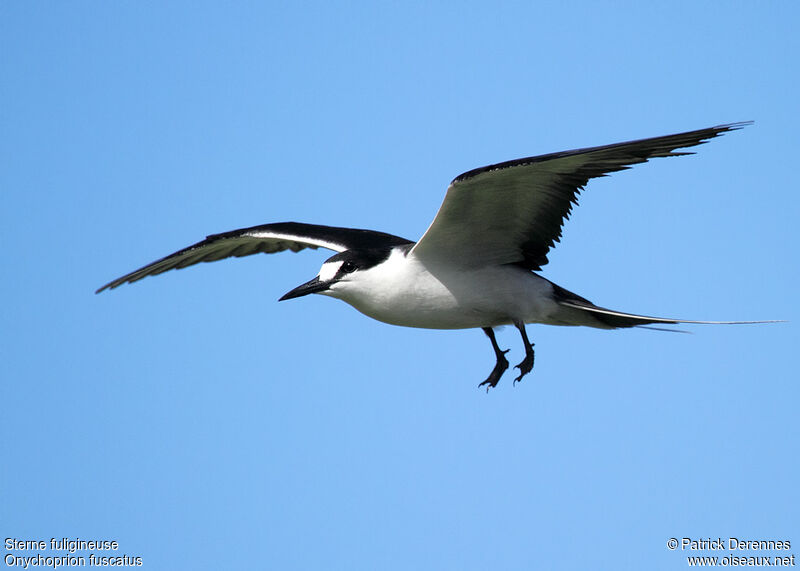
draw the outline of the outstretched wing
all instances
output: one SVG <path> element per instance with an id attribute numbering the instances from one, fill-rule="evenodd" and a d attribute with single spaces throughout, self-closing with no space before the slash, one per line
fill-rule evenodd
<path id="1" fill-rule="evenodd" d="M 96 293 L 115 288 L 125 283 L 131 283 L 148 276 L 159 274 L 172 269 L 181 269 L 202 262 L 211 262 L 230 257 L 240 257 L 260 253 L 273 253 L 289 250 L 295 252 L 308 248 L 315 249 L 321 247 L 340 252 L 351 249 L 360 249 L 384 247 L 413 243 L 406 239 L 386 233 L 367 230 L 325 226 L 292 222 L 262 225 L 211 235 L 204 240 L 167 256 L 110 282 L 98 289 Z"/>
<path id="2" fill-rule="evenodd" d="M 422 259 L 433 258 L 466 267 L 518 263 L 532 270 L 538 270 L 548 262 L 547 253 L 561 237 L 561 229 L 581 191 L 590 179 L 625 169 L 653 158 L 693 154 L 688 152 L 675 152 L 676 149 L 698 145 L 723 133 L 739 129 L 751 123 L 744 122 L 718 126 L 684 133 L 513 160 L 472 170 L 455 178 L 450 185 L 442 205 L 433 222 L 410 253 Z"/>

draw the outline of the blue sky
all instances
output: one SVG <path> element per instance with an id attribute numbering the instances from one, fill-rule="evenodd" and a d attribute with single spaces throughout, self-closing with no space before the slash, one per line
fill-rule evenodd
<path id="1" fill-rule="evenodd" d="M 407 3 L 4 3 L 0 7 L 0 226 L 5 270 L 0 351 L 3 382 L 0 529 L 4 537 L 115 539 L 122 553 L 142 556 L 145 569 L 684 569 L 686 554 L 666 549 L 669 537 L 733 537 L 800 541 L 798 506 L 797 250 L 800 204 L 793 171 L 798 147 L 798 7 L 796 3 Z M 414 239 L 426 229 L 452 177 L 472 168 L 517 157 L 659 135 L 746 119 L 756 124 L 703 145 L 692 157 L 658 160 L 591 183 L 543 274 L 604 307 L 693 319 L 788 319 L 787 325 L 688 327 L 693 335 L 528 326 L 538 353 L 534 372 L 512 388 L 510 374 L 488 395 L 477 387 L 494 365 L 491 349 L 481 331 L 416 331 L 373 322 L 336 300 L 315 296 L 278 304 L 276 298 L 317 273 L 326 252 L 261 256 L 193 267 L 95 296 L 94 290 L 111 279 L 213 233 L 267 222 L 294 221 L 374 228 Z M 523 358 L 517 333 L 507 328 L 497 336 L 514 364 Z"/>

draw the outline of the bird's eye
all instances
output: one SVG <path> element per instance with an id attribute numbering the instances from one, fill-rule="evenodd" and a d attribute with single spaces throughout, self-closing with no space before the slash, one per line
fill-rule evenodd
<path id="1" fill-rule="evenodd" d="M 342 265 L 340 269 L 341 272 L 346 273 L 351 273 L 357 269 L 356 264 L 351 261 L 345 261 Z"/>

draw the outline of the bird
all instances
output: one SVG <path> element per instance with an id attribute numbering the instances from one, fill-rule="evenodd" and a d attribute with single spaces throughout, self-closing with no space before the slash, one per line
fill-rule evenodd
<path id="1" fill-rule="evenodd" d="M 705 324 L 764 323 L 768 321 L 703 321 L 647 316 L 603 308 L 545 278 L 539 273 L 548 262 L 548 255 L 562 236 L 562 227 L 589 181 L 655 158 L 695 154 L 681 149 L 697 146 L 721 135 L 753 124 L 748 120 L 669 135 L 510 160 L 470 170 L 452 179 L 440 208 L 422 237 L 417 242 L 379 231 L 292 222 L 271 223 L 209 235 L 205 239 L 122 276 L 97 289 L 97 293 L 168 271 L 226 258 L 323 248 L 337 252 L 323 263 L 316 277 L 286 292 L 279 302 L 317 293 L 342 300 L 366 316 L 392 325 L 442 330 L 480 328 L 488 338 L 495 356 L 495 366 L 479 387 L 494 388 L 510 365 L 495 336 L 495 328 L 512 324 L 520 334 L 526 356 L 515 367 L 519 372 L 514 385 L 533 370 L 535 353 L 525 327 L 529 323 L 614 329 L 679 323 Z"/>

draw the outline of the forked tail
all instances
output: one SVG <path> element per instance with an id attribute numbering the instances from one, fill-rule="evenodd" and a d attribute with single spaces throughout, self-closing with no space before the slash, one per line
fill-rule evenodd
<path id="1" fill-rule="evenodd" d="M 783 322 L 783 320 L 736 321 L 703 321 L 656 317 L 633 314 L 611 310 L 596 306 L 587 300 L 579 299 L 561 299 L 557 302 L 563 306 L 588 312 L 600 323 L 613 328 L 622 328 L 655 324 L 724 324 L 728 325 L 741 324 L 752 324 L 775 323 Z"/>

